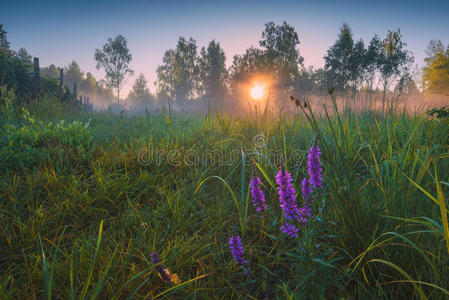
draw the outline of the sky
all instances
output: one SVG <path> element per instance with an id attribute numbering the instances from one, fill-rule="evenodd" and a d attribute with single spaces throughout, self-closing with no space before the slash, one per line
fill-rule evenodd
<path id="1" fill-rule="evenodd" d="M 136 74 L 126 79 L 123 90 L 127 94 L 138 75 L 144 73 L 151 91 L 155 92 L 156 69 L 161 63 L 165 50 L 175 47 L 180 36 L 196 39 L 199 49 L 214 39 L 220 43 L 226 54 L 228 67 L 232 62 L 232 56 L 241 54 L 250 46 L 257 46 L 265 23 L 272 21 L 279 25 L 284 20 L 296 29 L 300 41 L 299 50 L 304 59 L 305 66 L 323 67 L 326 50 L 335 42 L 342 22 L 349 23 L 355 40 L 363 39 L 366 45 L 375 34 L 385 37 L 387 31 L 400 28 L 408 49 L 412 52 L 419 67 L 424 66 L 425 50 L 431 39 L 440 39 L 445 45 L 449 45 L 449 0 L 405 1 L 384 0 L 362 1 L 335 0 L 331 1 L 312 0 L 280 1 L 232 1 L 176 1 L 172 0 L 84 1 L 46 1 L 0 0 L 0 23 L 4 23 L 12 49 L 23 47 L 34 56 L 39 57 L 41 66 L 52 64 L 63 66 L 75 59 L 83 71 L 90 72 L 98 79 L 104 78 L 104 71 L 96 69 L 94 57 L 95 49 L 101 48 L 108 38 L 120 34 L 126 37 L 133 57 L 131 65 Z"/>

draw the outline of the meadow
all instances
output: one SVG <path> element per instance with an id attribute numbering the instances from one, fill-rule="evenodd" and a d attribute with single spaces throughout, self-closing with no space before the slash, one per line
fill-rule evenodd
<path id="1" fill-rule="evenodd" d="M 233 117 L 219 112 L 197 115 L 166 114 L 116 115 L 105 112 L 72 112 L 60 103 L 47 98 L 14 111 L 4 100 L 0 123 L 0 299 L 368 299 L 447 299 L 449 292 L 449 239 L 447 203 L 449 187 L 449 128 L 447 119 L 431 118 L 423 112 L 409 113 L 398 111 L 384 116 L 374 111 L 337 113 L 331 104 L 320 116 L 307 108 L 292 115 L 271 115 L 261 111 Z M 307 152 L 315 142 L 320 148 L 324 187 L 314 190 L 311 216 L 308 223 L 298 227 L 298 235 L 293 238 L 282 233 L 283 216 L 274 177 L 281 168 L 291 174 L 298 204 L 302 204 L 301 183 L 307 172 Z M 258 213 L 253 205 L 248 182 L 257 175 L 266 200 L 266 209 Z M 229 248 L 229 238 L 236 235 L 241 237 L 246 266 L 234 261 Z M 160 260 L 157 265 L 151 255 L 157 253 Z M 13 98 L 13 94 L 4 95 L 4 99 Z"/>

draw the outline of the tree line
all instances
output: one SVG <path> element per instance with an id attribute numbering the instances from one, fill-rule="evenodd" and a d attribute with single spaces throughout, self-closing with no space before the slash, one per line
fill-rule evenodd
<path id="1" fill-rule="evenodd" d="M 373 93 L 381 90 L 383 111 L 387 102 L 406 94 L 418 91 L 418 86 L 413 55 L 407 49 L 400 30 L 388 31 L 385 37 L 375 35 L 367 44 L 361 39 L 355 40 L 348 24 L 342 24 L 336 40 L 327 51 L 324 57 L 325 63 L 323 68 L 304 67 L 304 60 L 299 51 L 300 41 L 296 30 L 284 21 L 278 25 L 272 22 L 266 23 L 258 47 L 250 46 L 243 54 L 235 55 L 229 68 L 226 65 L 226 55 L 219 42 L 212 40 L 207 46 L 200 49 L 193 38 L 180 37 L 175 47 L 164 52 L 161 66 L 157 67 L 156 93 L 152 94 L 148 87 L 148 83 L 143 74 L 140 73 L 126 99 L 133 105 L 151 104 L 156 101 L 169 99 L 180 105 L 194 101 L 206 101 L 216 106 L 239 97 L 242 88 L 255 76 L 263 76 L 274 78 L 272 88 L 307 98 L 312 94 L 323 94 L 330 88 L 335 89 L 344 100 L 360 106 L 373 102 Z M 130 68 L 132 57 L 125 37 L 119 35 L 114 38 L 109 38 L 102 49 L 96 49 L 94 56 L 97 63 L 97 69 L 105 70 L 105 78 L 97 81 L 91 73 L 83 73 L 75 61 L 64 67 L 65 75 L 65 84 L 69 87 L 75 82 L 85 94 L 95 94 L 110 98 L 114 94 L 118 102 L 125 77 L 134 73 Z M 422 90 L 434 93 L 449 94 L 449 46 L 445 47 L 440 41 L 431 41 L 427 49 L 426 65 L 422 70 Z M 17 51 L 10 51 L 3 24 L 0 28 L 0 53 L 10 52 L 25 62 L 31 63 L 31 56 L 23 47 Z M 42 75 L 52 77 L 58 77 L 58 67 L 51 65 L 42 69 Z"/>

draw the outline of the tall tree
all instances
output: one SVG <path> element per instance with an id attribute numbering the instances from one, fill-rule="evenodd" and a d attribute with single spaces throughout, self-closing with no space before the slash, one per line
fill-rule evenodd
<path id="1" fill-rule="evenodd" d="M 240 55 L 235 55 L 233 58 L 233 63 L 231 66 L 229 71 L 230 75 L 230 83 L 232 92 L 234 95 L 238 95 L 241 85 L 245 85 L 255 74 L 266 74 L 270 73 L 270 69 L 268 65 L 267 58 L 264 50 L 257 48 L 253 47 L 249 47 L 244 54 Z"/>
<path id="2" fill-rule="evenodd" d="M 340 32 L 336 41 L 330 48 L 324 58 L 325 60 L 325 71 L 327 72 L 329 80 L 329 85 L 343 91 L 345 91 L 353 78 L 353 68 L 351 60 L 353 53 L 354 44 L 351 30 L 348 24 L 344 23 L 340 29 Z"/>
<path id="3" fill-rule="evenodd" d="M 351 75 L 351 79 L 355 96 L 354 103 L 356 111 L 359 104 L 359 90 L 363 81 L 365 77 L 366 67 L 366 58 L 367 52 L 364 43 L 361 39 L 355 43 L 353 49 L 351 56 L 350 63 Z"/>
<path id="4" fill-rule="evenodd" d="M 199 83 L 198 79 L 199 71 L 197 63 L 198 58 L 196 41 L 191 38 L 187 41 L 184 37 L 180 37 L 176 49 L 167 50 L 164 55 L 163 64 L 157 68 L 158 86 L 159 93 L 163 92 L 175 99 L 177 103 L 183 103 L 184 101 L 194 97 L 198 93 Z"/>
<path id="5" fill-rule="evenodd" d="M 163 60 L 163 65 L 157 67 L 157 80 L 158 98 L 162 99 L 167 96 L 174 100 L 175 95 L 175 90 L 176 86 L 175 79 L 176 57 L 175 50 L 169 49 L 164 53 Z"/>
<path id="6" fill-rule="evenodd" d="M 426 50 L 427 57 L 425 59 L 426 66 L 423 69 L 423 84 L 425 90 L 434 93 L 443 94 L 449 96 L 449 45 L 445 48 L 441 41 L 433 40 L 429 44 Z"/>
<path id="7" fill-rule="evenodd" d="M 97 82 L 94 76 L 89 72 L 87 72 L 86 75 L 86 77 L 81 80 L 79 84 L 79 89 L 84 93 L 90 95 L 95 95 L 93 94 L 97 93 Z"/>
<path id="8" fill-rule="evenodd" d="M 295 94 L 304 98 L 308 98 L 319 86 L 320 82 L 319 83 L 320 75 L 323 69 L 314 70 L 312 66 L 308 68 L 302 68 L 296 78 L 295 87 Z"/>
<path id="9" fill-rule="evenodd" d="M 208 45 L 207 49 L 203 47 L 201 50 L 201 55 L 198 62 L 200 82 L 202 91 L 209 100 L 216 104 L 226 95 L 226 82 L 228 75 L 225 63 L 226 58 L 224 52 L 219 43 L 217 43 L 213 40 Z"/>
<path id="10" fill-rule="evenodd" d="M 131 90 L 128 95 L 128 100 L 129 100 L 133 103 L 148 103 L 153 101 L 153 97 L 150 92 L 148 87 L 147 84 L 148 83 L 143 74 L 141 73 L 136 80 Z"/>
<path id="11" fill-rule="evenodd" d="M 299 69 L 303 62 L 303 57 L 301 56 L 297 47 L 300 43 L 298 36 L 294 28 L 284 21 L 281 26 L 271 22 L 265 23 L 265 28 L 262 34 L 262 40 L 259 41 L 259 44 L 266 49 L 265 54 L 267 57 L 267 61 L 272 70 L 275 71 L 277 77 L 284 83 L 284 87 L 292 87 L 296 76 L 299 74 Z"/>
<path id="12" fill-rule="evenodd" d="M 70 90 L 73 86 L 75 82 L 76 83 L 79 89 L 82 80 L 83 80 L 84 73 L 81 71 L 80 67 L 76 61 L 72 61 L 72 62 L 65 66 L 64 69 L 64 83 Z M 59 74 L 56 76 L 59 77 Z"/>
<path id="13" fill-rule="evenodd" d="M 42 78 L 43 77 L 47 76 L 48 77 L 59 78 L 59 68 L 58 68 L 53 64 L 51 64 L 47 67 L 42 67 L 40 70 Z"/>
<path id="14" fill-rule="evenodd" d="M 32 56 L 28 53 L 26 49 L 22 47 L 16 52 L 16 56 L 18 57 L 30 65 L 33 63 L 32 60 Z"/>
<path id="15" fill-rule="evenodd" d="M 7 32 L 4 28 L 4 24 L 0 24 L 0 53 L 9 53 L 10 51 L 10 44 L 7 38 Z"/>
<path id="16" fill-rule="evenodd" d="M 386 37 L 382 42 L 381 54 L 378 58 L 378 66 L 383 88 L 382 109 L 382 113 L 385 114 L 386 95 L 388 90 L 394 82 L 394 81 L 399 79 L 402 75 L 408 72 L 414 60 L 407 50 L 405 49 L 406 45 L 402 40 L 402 36 L 399 29 L 395 32 L 389 31 Z"/>
<path id="17" fill-rule="evenodd" d="M 372 101 L 372 97 L 374 81 L 376 77 L 376 73 L 378 70 L 378 61 L 381 54 L 382 48 L 382 42 L 377 34 L 371 40 L 367 48 L 364 65 L 365 65 L 365 79 L 369 92 L 368 99 L 370 103 Z"/>
<path id="18" fill-rule="evenodd" d="M 130 61 L 132 60 L 132 56 L 127 46 L 127 40 L 123 36 L 119 35 L 114 38 L 116 39 L 108 38 L 108 39 L 102 50 L 96 48 L 95 55 L 95 59 L 97 62 L 97 69 L 104 68 L 106 75 L 105 77 L 107 85 L 115 90 L 117 95 L 117 102 L 120 102 L 120 91 L 125 78 L 127 75 L 131 75 L 135 72 L 129 68 Z"/>

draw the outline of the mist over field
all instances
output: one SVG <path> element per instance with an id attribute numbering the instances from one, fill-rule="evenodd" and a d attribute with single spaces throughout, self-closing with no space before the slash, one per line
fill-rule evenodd
<path id="1" fill-rule="evenodd" d="M 34 2 L 8 1 L 0 5 L 0 299 L 447 299 L 449 295 L 449 30 L 449 1 L 308 1 L 129 1 L 59 2 L 47 0 Z"/>

